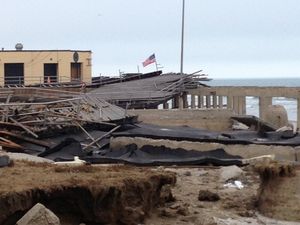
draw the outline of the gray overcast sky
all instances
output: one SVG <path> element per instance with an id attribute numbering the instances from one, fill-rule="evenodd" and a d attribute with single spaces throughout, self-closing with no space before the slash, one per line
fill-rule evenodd
<path id="1" fill-rule="evenodd" d="M 178 72 L 180 63 L 180 48 L 181 12 L 182 0 L 84 0 L 25 0 L 0 0 L 1 6 L 1 18 L 0 22 L 1 34 L 1 47 L 12 50 L 17 42 L 22 42 L 25 49 L 80 49 L 93 51 L 93 75 L 105 74 L 110 75 L 117 75 L 119 69 L 126 72 L 136 72 L 138 64 L 142 72 L 148 72 L 156 69 L 153 64 L 143 69 L 141 62 L 154 52 L 159 63 L 164 66 L 164 72 Z M 212 78 L 275 77 L 300 77 L 300 0 L 186 0 L 186 18 L 184 68 L 184 72 L 192 72 L 202 69 Z"/>

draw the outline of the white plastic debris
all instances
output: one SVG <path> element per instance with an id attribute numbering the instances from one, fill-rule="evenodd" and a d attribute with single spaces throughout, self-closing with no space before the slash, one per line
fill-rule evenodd
<path id="1" fill-rule="evenodd" d="M 276 132 L 291 131 L 295 130 L 293 129 L 293 125 L 288 125 L 290 126 L 284 126 L 277 129 Z"/>
<path id="2" fill-rule="evenodd" d="M 239 189 L 245 188 L 244 187 L 244 186 L 241 181 L 236 180 L 235 182 L 234 180 L 234 185 Z"/>
<path id="3" fill-rule="evenodd" d="M 78 156 L 74 156 L 74 161 L 70 161 L 56 162 L 53 164 L 60 165 L 67 165 L 74 166 L 85 165 L 86 163 L 86 161 L 79 159 L 79 158 Z"/>
<path id="4" fill-rule="evenodd" d="M 244 186 L 241 181 L 237 180 L 235 180 L 235 181 L 227 183 L 222 186 L 230 188 L 235 188 L 239 189 L 239 190 L 244 188 Z"/>

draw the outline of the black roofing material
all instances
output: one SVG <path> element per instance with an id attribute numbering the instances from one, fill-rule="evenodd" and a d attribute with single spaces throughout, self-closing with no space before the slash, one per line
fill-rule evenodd
<path id="1" fill-rule="evenodd" d="M 74 156 L 78 156 L 82 159 L 90 163 L 96 163 L 100 164 L 106 163 L 110 164 L 119 163 L 130 164 L 140 166 L 158 166 L 162 165 L 165 166 L 178 165 L 182 166 L 193 165 L 214 165 L 218 166 L 235 165 L 242 165 L 242 157 L 227 154 L 223 149 L 218 149 L 204 152 L 192 150 L 185 150 L 180 148 L 172 149 L 162 146 L 156 147 L 148 145 L 144 146 L 140 149 L 137 148 L 137 145 L 133 144 L 128 145 L 121 149 L 117 150 L 108 150 L 90 155 L 83 151 L 79 142 L 72 138 L 66 138 L 56 146 L 41 153 L 38 156 L 44 157 L 56 161 L 73 161 Z"/>
<path id="2" fill-rule="evenodd" d="M 77 156 L 82 157 L 86 155 L 87 154 L 83 151 L 81 146 L 79 142 L 76 140 L 72 138 L 67 138 L 54 147 L 50 149 L 48 149 L 38 155 L 38 156 L 43 157 L 56 161 L 70 161 L 74 160 L 74 156 Z"/>
<path id="3" fill-rule="evenodd" d="M 177 127 L 162 127 L 154 125 L 146 124 L 142 123 L 126 131 L 113 133 L 112 136 L 115 137 L 123 137 L 121 136 L 130 137 L 142 137 L 156 139 L 166 139 L 180 141 L 206 142 L 214 142 L 228 144 L 250 144 L 253 142 L 246 140 L 241 140 L 231 139 L 223 135 L 219 132 L 210 131 L 202 129 L 198 129 L 185 126 Z"/>
<path id="4" fill-rule="evenodd" d="M 229 155 L 222 149 L 207 151 L 187 151 L 183 149 L 170 149 L 163 146 L 158 147 L 148 146 L 147 145 L 138 150 L 134 144 L 122 149 L 113 151 L 109 150 L 101 150 L 95 146 L 93 150 L 89 154 L 82 149 L 82 145 L 90 142 L 84 133 L 80 132 L 75 134 L 62 135 L 55 138 L 47 139 L 52 142 L 51 147 L 38 149 L 32 152 L 41 152 L 37 155 L 56 161 L 66 161 L 73 160 L 76 155 L 91 163 L 128 163 L 138 165 L 193 165 L 209 164 L 220 165 L 239 165 L 240 161 L 240 157 Z M 230 144 L 250 144 L 271 145 L 294 146 L 300 145 L 300 136 L 289 131 L 277 132 L 266 132 L 263 136 L 259 133 L 255 131 L 230 131 L 222 133 L 187 127 L 162 127 L 154 125 L 144 124 L 136 125 L 124 125 L 120 131 L 112 134 L 115 137 L 141 137 L 182 141 L 207 142 Z M 93 130 L 88 132 L 95 138 L 103 135 L 106 132 Z M 109 144 L 109 139 L 106 139 L 99 145 L 104 146 Z M 32 146 L 28 146 L 28 149 L 33 148 Z"/>
<path id="5" fill-rule="evenodd" d="M 195 165 L 210 165 L 221 166 L 236 165 L 240 166 L 243 164 L 240 156 L 236 156 L 228 154 L 222 149 L 217 149 L 208 151 L 204 151 L 186 150 L 179 148 L 175 149 L 171 149 L 164 146 L 144 146 L 140 149 L 134 144 L 130 144 L 121 149 L 113 151 L 109 150 L 99 155 L 88 156 L 81 158 L 91 163 L 122 163 L 135 165 L 140 166 L 169 166 L 176 165 L 180 166 Z"/>
<path id="6" fill-rule="evenodd" d="M 117 137 L 142 137 L 156 139 L 164 139 L 180 141 L 205 142 L 210 143 L 233 144 L 248 144 L 269 145 L 292 146 L 300 146 L 300 138 L 299 134 L 288 135 L 286 131 L 278 132 L 264 132 L 262 136 L 261 132 L 245 130 L 247 131 L 239 131 L 217 132 L 183 126 L 181 127 L 164 127 L 153 125 L 140 123 L 138 126 L 133 127 L 125 131 L 113 133 L 112 136 Z"/>

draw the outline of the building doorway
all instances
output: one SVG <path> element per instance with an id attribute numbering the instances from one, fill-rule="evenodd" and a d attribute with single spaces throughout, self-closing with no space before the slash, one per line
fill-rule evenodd
<path id="1" fill-rule="evenodd" d="M 4 66 L 4 84 L 7 85 L 23 85 L 24 83 L 24 63 L 5 63 Z"/>
<path id="2" fill-rule="evenodd" d="M 71 81 L 81 81 L 82 76 L 81 63 L 71 63 Z"/>
<path id="3" fill-rule="evenodd" d="M 58 64 L 56 63 L 45 63 L 44 66 L 44 83 L 54 83 L 58 82 L 57 75 L 58 77 Z"/>

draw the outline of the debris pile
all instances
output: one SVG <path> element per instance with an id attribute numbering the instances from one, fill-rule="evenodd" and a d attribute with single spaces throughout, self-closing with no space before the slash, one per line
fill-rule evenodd
<path id="1" fill-rule="evenodd" d="M 144 149 L 140 149 L 135 146 L 129 146 L 113 151 L 110 147 L 110 136 L 114 135 L 118 132 L 132 130 L 138 135 L 137 129 L 133 129 L 141 125 L 134 124 L 137 117 L 131 115 L 127 115 L 127 111 L 117 106 L 111 104 L 103 100 L 97 95 L 77 93 L 49 89 L 31 88 L 13 88 L 3 90 L 0 95 L 0 117 L 2 120 L 0 123 L 0 144 L 6 151 L 27 153 L 33 155 L 46 158 L 55 161 L 71 161 L 76 157 L 81 160 L 84 160 L 90 163 L 121 163 L 139 165 L 198 165 L 211 163 L 221 165 L 241 165 L 241 157 L 226 154 L 222 149 L 214 149 L 205 153 L 196 151 L 189 151 L 177 149 L 169 149 L 164 147 L 156 148 L 150 147 Z M 153 133 L 160 133 L 160 128 L 154 128 Z M 184 134 L 190 136 L 190 131 Z M 184 137 L 181 133 L 177 134 Z M 172 135 L 176 134 L 176 130 Z"/>
<path id="2" fill-rule="evenodd" d="M 24 146 L 20 145 L 20 141 L 34 144 L 45 147 L 50 148 L 49 143 L 39 140 L 46 137 L 57 136 L 61 133 L 66 133 L 72 130 L 79 130 L 85 133 L 91 140 L 90 146 L 98 143 L 88 132 L 87 128 L 92 127 L 95 129 L 107 129 L 111 130 L 116 128 L 122 123 L 131 121 L 135 117 L 126 115 L 126 111 L 103 100 L 96 97 L 85 94 L 81 94 L 69 92 L 46 89 L 32 88 L 17 88 L 15 89 L 8 89 L 0 92 L 0 100 L 4 103 L 0 103 L 0 116 L 1 120 L 0 125 L 1 129 L 0 134 L 0 145 L 13 151 L 25 151 Z"/>

